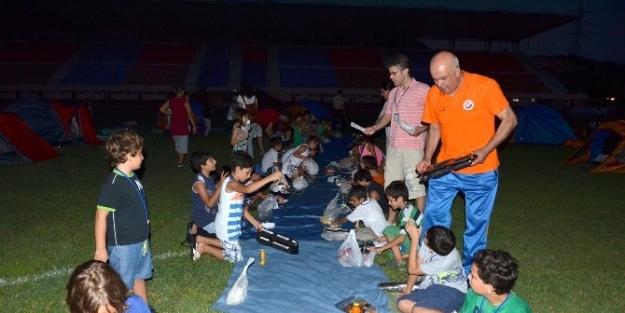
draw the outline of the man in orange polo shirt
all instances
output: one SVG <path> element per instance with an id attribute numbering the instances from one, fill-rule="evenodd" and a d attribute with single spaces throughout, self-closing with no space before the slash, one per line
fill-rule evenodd
<path id="1" fill-rule="evenodd" d="M 493 79 L 461 70 L 456 56 L 449 52 L 443 51 L 436 54 L 430 62 L 430 72 L 435 84 L 427 94 L 423 121 L 430 124 L 427 136 L 424 158 L 417 166 L 417 171 L 422 172 L 431 164 L 433 156 L 438 144 L 442 141 L 441 148 L 437 160 L 440 161 L 465 155 L 471 153 L 477 157 L 469 167 L 429 181 L 427 202 L 425 207 L 424 230 L 436 225 L 451 227 L 451 205 L 458 192 L 465 194 L 466 204 L 465 212 L 466 220 L 463 244 L 463 265 L 465 272 L 469 274 L 474 254 L 486 247 L 488 227 L 496 196 L 498 184 L 498 169 L 499 163 L 496 147 L 506 139 L 516 125 L 517 119 L 498 85 Z M 499 127 L 495 129 L 495 116 L 501 120 Z"/>

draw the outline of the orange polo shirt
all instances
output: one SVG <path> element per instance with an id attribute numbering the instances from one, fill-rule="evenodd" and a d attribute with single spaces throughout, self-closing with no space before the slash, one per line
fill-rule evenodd
<path id="1" fill-rule="evenodd" d="M 495 80 L 484 76 L 463 71 L 464 78 L 459 88 L 453 96 L 442 93 L 437 86 L 431 87 L 426 97 L 425 110 L 423 116 L 423 121 L 432 124 L 439 124 L 442 144 L 436 162 L 465 155 L 483 147 L 491 140 L 495 132 L 495 116 L 503 111 L 509 104 Z M 484 163 L 463 169 L 457 172 L 465 174 L 472 174 L 483 173 L 497 169 L 499 164 L 496 148 L 486 158 Z"/>

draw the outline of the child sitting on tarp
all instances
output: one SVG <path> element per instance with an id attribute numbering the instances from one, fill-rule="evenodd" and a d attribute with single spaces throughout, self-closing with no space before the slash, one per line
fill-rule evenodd
<path id="1" fill-rule="evenodd" d="M 404 182 L 399 180 L 391 182 L 386 188 L 385 191 L 392 212 L 388 215 L 399 214 L 397 219 L 391 219 L 391 215 L 388 220 L 396 220 L 395 224 L 387 226 L 383 232 L 386 240 L 386 244 L 380 247 L 370 247 L 369 251 L 375 252 L 379 253 L 390 249 L 395 261 L 393 264 L 397 269 L 405 269 L 406 265 L 405 259 L 407 258 L 411 245 L 411 240 L 405 230 L 405 226 L 409 221 L 413 221 L 418 218 L 420 213 L 416 207 L 408 202 L 408 190 Z"/>
<path id="2" fill-rule="evenodd" d="M 420 245 L 419 240 L 421 236 L 421 227 L 417 227 L 414 223 L 408 223 L 405 228 L 411 239 L 411 245 L 407 270 L 409 275 L 404 293 L 397 301 L 397 308 L 404 313 L 409 313 L 420 310 L 431 312 L 454 312 L 460 309 L 464 301 L 467 291 L 467 276 L 465 275 L 460 254 L 455 247 L 456 241 L 453 232 L 448 228 L 441 226 L 434 226 L 428 229 Z M 419 276 L 423 276 L 423 281 L 419 283 L 417 291 L 412 292 L 412 288 L 415 284 Z"/>
<path id="3" fill-rule="evenodd" d="M 383 230 L 389 225 L 377 201 L 370 199 L 364 186 L 356 185 L 351 188 L 348 194 L 349 203 L 356 208 L 348 215 L 333 222 L 332 226 L 336 227 L 348 221 L 356 223 L 356 222 L 360 221 L 375 234 L 375 238 L 383 238 Z"/>
<path id="4" fill-rule="evenodd" d="M 361 158 L 360 167 L 362 169 L 368 170 L 370 173 L 373 181 L 376 182 L 381 185 L 384 185 L 384 172 L 380 169 L 376 163 L 376 160 L 374 156 L 368 155 L 369 156 L 364 156 Z"/>
<path id="5" fill-rule="evenodd" d="M 276 169 L 281 168 L 282 164 L 280 159 L 279 154 L 283 149 L 283 143 L 281 139 L 277 137 L 272 137 L 270 141 L 271 148 L 264 154 L 261 163 L 261 173 L 265 175 L 270 174 Z"/>
<path id="6" fill-rule="evenodd" d="M 307 138 L 306 142 L 296 147 L 290 149 L 282 155 L 283 172 L 285 176 L 292 180 L 294 180 L 304 175 L 305 171 L 301 165 L 306 160 L 311 160 L 316 153 L 319 142 L 318 136 L 312 135 Z M 317 173 L 310 173 L 314 180 Z"/>
<path id="7" fill-rule="evenodd" d="M 384 186 L 374 181 L 369 170 L 363 169 L 359 169 L 354 175 L 354 183 L 361 186 L 365 187 L 367 192 L 367 196 L 373 200 L 377 201 L 385 215 L 388 213 L 389 209 L 388 201 L 384 191 Z"/>
<path id="8" fill-rule="evenodd" d="M 220 176 L 216 179 L 209 174 L 215 171 L 217 163 L 210 152 L 203 150 L 197 150 L 192 154 L 190 159 L 191 167 L 195 174 L 192 185 L 191 190 L 192 210 L 191 208 L 192 228 L 191 256 L 193 261 L 200 258 L 201 254 L 208 253 L 207 247 L 209 246 L 211 241 L 217 241 L 215 234 L 215 223 L 214 223 L 218 208 L 217 204 L 220 196 L 219 190 L 225 177 L 229 175 L 229 170 L 225 171 L 222 170 Z"/>

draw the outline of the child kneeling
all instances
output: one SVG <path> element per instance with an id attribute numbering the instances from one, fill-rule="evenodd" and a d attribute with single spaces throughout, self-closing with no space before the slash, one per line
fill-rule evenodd
<path id="1" fill-rule="evenodd" d="M 383 237 L 383 231 L 388 225 L 383 212 L 377 201 L 370 199 L 364 186 L 358 185 L 354 185 L 348 194 L 349 203 L 355 207 L 354 211 L 341 219 L 335 221 L 333 227 L 348 221 L 355 222 L 362 221 L 366 227 L 371 229 L 376 238 Z"/>
<path id="2" fill-rule="evenodd" d="M 413 221 L 419 217 L 420 212 L 413 205 L 408 203 L 408 189 L 403 181 L 394 181 L 386 187 L 385 192 L 390 208 L 395 212 L 399 211 L 399 216 L 395 221 L 395 225 L 390 225 L 385 228 L 383 232 L 386 240 L 386 244 L 380 247 L 370 247 L 368 251 L 377 252 L 381 252 L 390 249 L 395 260 L 395 267 L 401 269 L 405 267 L 404 259 L 408 258 L 408 254 L 411 244 L 411 240 L 405 230 L 405 226 L 409 221 Z M 378 244 L 384 240 L 377 240 Z M 393 215 L 398 213 L 389 213 Z"/>
<path id="3" fill-rule="evenodd" d="M 282 176 L 282 172 L 276 172 L 249 185 L 244 184 L 250 178 L 254 164 L 253 158 L 246 151 L 234 151 L 232 155 L 231 166 L 231 175 L 225 179 L 220 191 L 220 197 L 219 208 L 215 220 L 216 237 L 220 240 L 207 248 L 209 253 L 215 257 L 222 260 L 226 260 L 233 263 L 243 260 L 239 238 L 241 234 L 241 219 L 242 217 L 249 221 L 258 231 L 262 230 L 261 224 L 244 207 L 245 194 L 252 193 L 268 183 L 278 179 Z"/>

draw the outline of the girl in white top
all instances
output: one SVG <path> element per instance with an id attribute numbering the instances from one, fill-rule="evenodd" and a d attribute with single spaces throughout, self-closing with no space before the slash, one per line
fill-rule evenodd
<path id="1" fill-rule="evenodd" d="M 242 86 L 242 93 L 237 98 L 237 102 L 239 103 L 239 107 L 244 108 L 248 111 L 250 120 L 251 121 L 250 128 L 250 135 L 248 139 L 247 152 L 252 156 L 254 156 L 253 145 L 253 138 L 258 138 L 257 140 L 259 148 L 261 155 L 264 155 L 265 151 L 264 150 L 262 128 L 257 124 L 258 110 L 258 105 L 257 98 L 254 94 L 254 90 L 249 82 L 245 82 Z"/>
<path id="2" fill-rule="evenodd" d="M 301 167 L 302 162 L 308 159 L 312 159 L 312 157 L 316 151 L 319 144 L 319 140 L 317 136 L 311 135 L 304 144 L 298 146 L 290 149 L 283 155 L 282 159 L 283 167 L 283 171 L 284 175 L 294 180 L 295 179 L 303 175 L 303 170 Z"/>

